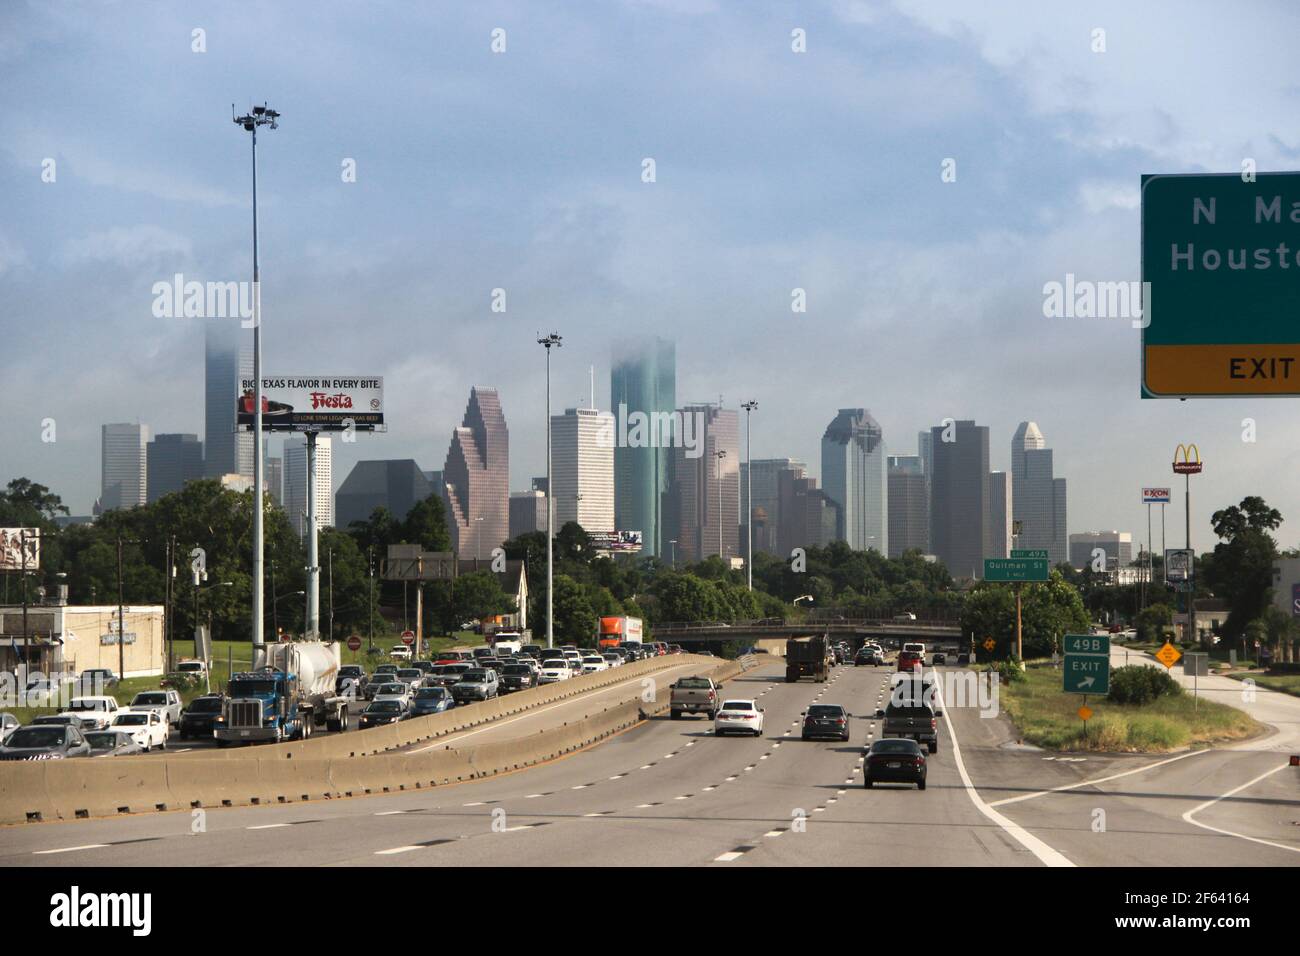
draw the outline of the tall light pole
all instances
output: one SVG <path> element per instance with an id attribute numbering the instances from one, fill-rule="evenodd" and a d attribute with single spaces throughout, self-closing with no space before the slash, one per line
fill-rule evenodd
<path id="1" fill-rule="evenodd" d="M 747 543 L 746 562 L 748 590 L 753 591 L 752 579 L 753 559 L 752 518 L 753 511 L 752 494 L 752 446 L 750 432 L 750 420 L 752 411 L 759 407 L 756 400 L 745 401 L 741 406 L 746 412 L 746 454 L 747 486 L 746 493 Z"/>
<path id="2" fill-rule="evenodd" d="M 718 532 L 719 558 L 725 562 L 723 551 L 723 529 L 722 506 L 722 461 L 726 456 L 726 449 L 715 451 L 717 462 L 715 474 L 718 486 L 718 512 L 717 516 Z"/>
<path id="3" fill-rule="evenodd" d="M 263 623 L 263 507 L 262 386 L 260 326 L 260 271 L 258 249 L 256 133 L 259 126 L 268 126 L 272 129 L 278 128 L 278 112 L 267 107 L 264 103 L 243 116 L 233 117 L 233 121 L 252 134 L 253 280 L 253 366 L 254 388 L 253 407 L 254 483 L 252 586 L 252 658 L 256 662 L 258 652 L 264 644 Z"/>
<path id="4" fill-rule="evenodd" d="M 548 335 L 539 337 L 536 341 L 546 349 L 546 468 L 547 480 L 546 503 L 547 605 L 547 648 L 553 648 L 553 572 L 552 517 L 554 502 L 551 470 L 552 464 L 551 439 L 550 370 L 551 349 L 561 347 L 562 337 L 555 331 Z"/>

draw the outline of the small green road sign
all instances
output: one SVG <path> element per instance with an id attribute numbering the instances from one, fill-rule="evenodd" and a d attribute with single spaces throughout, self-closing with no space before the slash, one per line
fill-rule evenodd
<path id="1" fill-rule="evenodd" d="M 1012 549 L 1010 555 L 1011 559 L 1030 559 L 1049 560 L 1049 552 L 1045 549 Z"/>
<path id="2" fill-rule="evenodd" d="M 1063 666 L 1063 690 L 1068 693 L 1104 695 L 1109 692 L 1110 665 L 1109 661 L 1110 639 L 1108 635 L 1064 635 L 1063 644 L 1065 652 Z"/>
<path id="3" fill-rule="evenodd" d="M 1040 582 L 1049 580 L 1049 571 L 1048 560 L 1044 558 L 985 558 L 984 563 L 984 580 L 994 582 Z"/>

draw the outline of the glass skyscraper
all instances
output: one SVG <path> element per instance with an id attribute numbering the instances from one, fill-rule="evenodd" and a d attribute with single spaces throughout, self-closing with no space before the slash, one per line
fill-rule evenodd
<path id="1" fill-rule="evenodd" d="M 618 530 L 643 532 L 643 554 L 669 557 L 669 542 L 675 534 L 665 528 L 664 511 L 672 473 L 671 436 L 651 430 L 650 441 L 637 443 L 636 448 L 624 441 L 628 416 L 638 413 L 654 420 L 655 416 L 671 416 L 676 408 L 675 368 L 675 345 L 661 338 L 629 343 L 615 350 L 611 370 L 611 412 L 615 416 L 616 440 L 614 453 L 615 519 Z"/>
<path id="2" fill-rule="evenodd" d="M 822 441 L 822 490 L 840 508 L 838 537 L 855 550 L 873 549 L 888 555 L 887 480 L 886 450 L 881 427 L 864 408 L 841 409 L 825 431 Z"/>

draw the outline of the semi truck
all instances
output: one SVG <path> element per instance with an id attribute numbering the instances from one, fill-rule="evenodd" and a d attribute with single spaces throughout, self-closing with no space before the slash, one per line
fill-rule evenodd
<path id="1" fill-rule="evenodd" d="M 828 635 L 811 636 L 792 638 L 787 641 L 785 650 L 786 668 L 786 682 L 795 682 L 804 677 L 809 677 L 822 682 L 827 681 L 832 664 L 832 654 L 831 643 Z"/>
<path id="2" fill-rule="evenodd" d="M 215 722 L 213 734 L 219 746 L 240 742 L 300 740 L 309 738 L 315 728 L 326 727 L 332 731 L 346 731 L 349 725 L 348 698 L 338 693 L 336 687 L 340 663 L 340 644 L 333 642 L 303 641 L 268 644 L 258 653 L 253 670 L 234 674 L 229 681 L 221 715 Z"/>
<path id="3" fill-rule="evenodd" d="M 600 648 L 614 647 L 624 643 L 642 643 L 643 637 L 643 627 L 642 620 L 638 618 L 622 616 L 610 616 L 599 618 L 598 644 Z"/>

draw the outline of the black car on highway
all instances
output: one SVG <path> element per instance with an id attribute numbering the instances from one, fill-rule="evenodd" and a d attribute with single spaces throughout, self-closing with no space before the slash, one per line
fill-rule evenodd
<path id="1" fill-rule="evenodd" d="M 500 691 L 508 692 L 532 688 L 536 685 L 536 677 L 532 668 L 525 664 L 509 663 L 504 666 L 500 673 Z"/>
<path id="2" fill-rule="evenodd" d="M 179 726 L 179 734 L 182 740 L 194 738 L 212 738 L 215 725 L 222 712 L 225 697 L 219 693 L 197 697 L 183 710 Z"/>
<path id="3" fill-rule="evenodd" d="M 922 747 L 914 740 L 894 738 L 878 740 L 872 744 L 865 761 L 863 771 L 865 788 L 872 788 L 875 783 L 886 782 L 914 784 L 921 790 L 926 789 L 927 759 Z"/>
<path id="4" fill-rule="evenodd" d="M 801 733 L 801 739 L 807 740 L 819 737 L 834 737 L 846 742 L 850 739 L 849 715 L 844 707 L 837 705 L 813 705 L 803 714 L 804 718 Z"/>
<path id="5" fill-rule="evenodd" d="M 410 712 L 407 707 L 402 701 L 394 699 L 373 701 L 366 706 L 359 719 L 359 726 L 363 729 L 392 723 L 407 719 L 411 716 Z"/>

